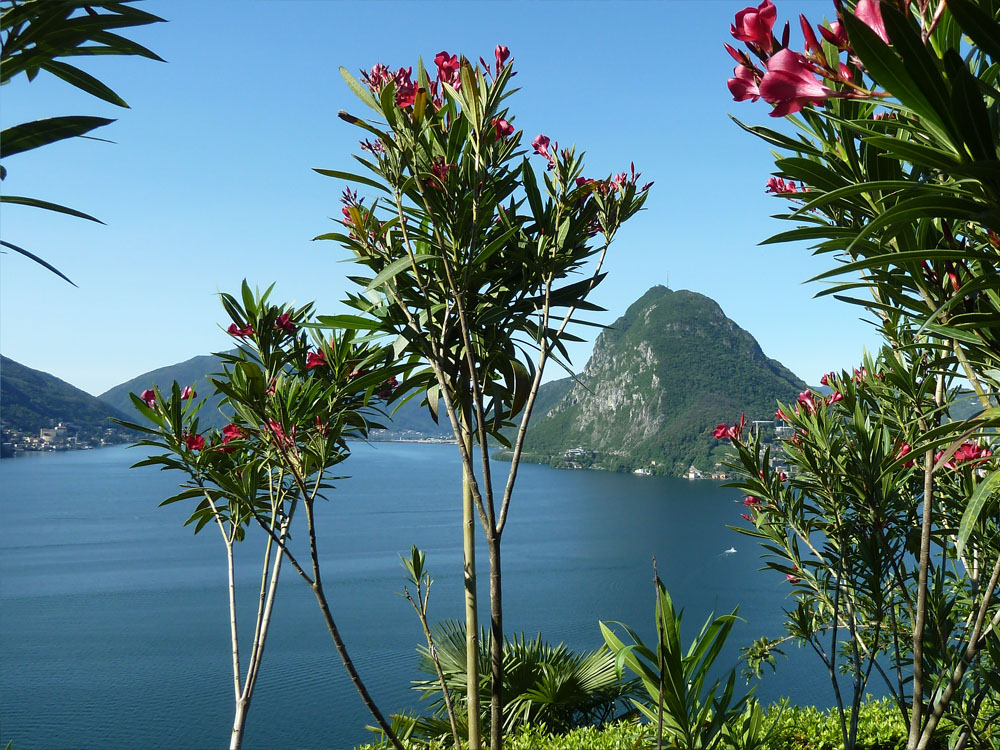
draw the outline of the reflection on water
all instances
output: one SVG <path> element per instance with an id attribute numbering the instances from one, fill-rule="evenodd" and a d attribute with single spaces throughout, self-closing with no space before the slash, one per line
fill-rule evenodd
<path id="1" fill-rule="evenodd" d="M 188 748 L 225 746 L 230 730 L 232 694 L 224 551 L 212 526 L 193 537 L 183 502 L 158 509 L 158 502 L 174 492 L 180 475 L 127 468 L 140 454 L 120 448 L 13 459 L 0 462 L 5 539 L 0 554 L 0 685 L 3 744 L 12 739 L 16 748 Z M 652 554 L 677 606 L 686 609 L 685 628 L 695 632 L 712 610 L 728 612 L 739 603 L 743 622 L 734 630 L 727 664 L 735 663 L 738 647 L 761 635 L 779 636 L 787 586 L 783 576 L 762 572 L 754 544 L 724 527 L 741 519 L 733 492 L 713 483 L 594 472 L 559 471 L 529 464 L 521 468 L 503 544 L 506 630 L 536 632 L 579 649 L 599 646 L 598 620 L 621 620 L 654 641 Z M 336 618 L 358 668 L 384 711 L 418 707 L 407 685 L 416 675 L 414 649 L 422 635 L 417 621 L 402 596 L 403 572 L 398 557 L 414 544 L 425 550 L 434 583 L 430 604 L 432 618 L 462 617 L 459 466 L 453 445 L 357 444 L 337 487 L 317 509 L 324 577 Z M 344 748 L 368 738 L 363 726 L 371 723 L 342 668 L 306 585 L 286 567 L 248 728 L 247 748 Z M 794 690 L 795 702 L 828 704 L 829 690 L 810 654 L 795 649 L 757 692 L 765 701 Z M 248 541 L 240 556 L 239 585 L 246 609 L 245 632 L 252 626 L 256 550 Z"/>

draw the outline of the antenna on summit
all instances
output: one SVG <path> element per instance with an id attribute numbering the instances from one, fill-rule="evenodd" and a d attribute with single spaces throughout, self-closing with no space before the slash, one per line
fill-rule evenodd
<path id="1" fill-rule="evenodd" d="M 665 284 L 667 289 L 670 289 L 670 275 L 668 271 L 666 274 L 666 279 Z"/>

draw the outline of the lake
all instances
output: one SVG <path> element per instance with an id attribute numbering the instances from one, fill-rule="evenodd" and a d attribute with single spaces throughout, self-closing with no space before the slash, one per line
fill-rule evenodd
<path id="1" fill-rule="evenodd" d="M 212 525 L 196 536 L 184 524 L 191 507 L 183 503 L 157 508 L 183 478 L 178 473 L 128 469 L 142 454 L 118 446 L 99 450 L 27 456 L 0 462 L 4 540 L 0 553 L 0 744 L 12 741 L 14 748 L 227 748 L 233 701 L 224 547 Z M 779 636 L 789 587 L 781 574 L 762 571 L 756 546 L 725 526 L 742 523 L 740 497 L 715 482 L 563 470 L 527 464 L 521 468 L 503 544 L 505 627 L 588 650 L 602 644 L 597 620 L 621 620 L 655 642 L 651 556 L 657 555 L 660 573 L 678 608 L 684 607 L 686 631 L 697 631 L 712 609 L 721 614 L 738 605 L 744 621 L 735 628 L 724 660 L 734 665 L 738 649 L 760 635 Z M 425 550 L 433 584 L 430 619 L 462 618 L 460 470 L 454 445 L 381 443 L 354 445 L 354 455 L 337 469 L 349 474 L 316 512 L 325 585 L 336 619 L 358 669 L 384 713 L 419 707 L 408 681 L 417 678 L 415 647 L 423 639 L 418 620 L 401 595 L 405 575 L 398 556 L 415 544 Z M 247 730 L 246 748 L 345 748 L 370 739 L 364 725 L 372 723 L 345 674 L 307 585 L 286 565 Z M 790 693 L 796 703 L 830 704 L 831 690 L 813 654 L 794 648 L 757 690 L 765 702 Z M 248 546 L 239 557 L 238 579 L 249 632 L 255 585 L 254 550 Z M 485 558 L 480 563 L 482 601 L 488 600 Z M 496 463 L 496 474 L 506 477 L 506 464 Z"/>

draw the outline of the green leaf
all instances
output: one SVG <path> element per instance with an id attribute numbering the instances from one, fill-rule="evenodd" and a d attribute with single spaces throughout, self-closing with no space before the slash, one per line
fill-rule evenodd
<path id="1" fill-rule="evenodd" d="M 998 154 L 990 123 L 990 118 L 976 79 L 967 69 L 960 56 L 953 50 L 948 50 L 945 57 L 946 68 L 953 84 L 951 107 L 956 123 L 969 155 L 974 160 L 982 160 L 995 159 Z"/>
<path id="2" fill-rule="evenodd" d="M 387 186 L 373 179 L 351 173 L 335 170 L 314 168 L 314 171 L 320 174 L 337 179 L 341 179 L 350 182 L 354 182 L 367 185 L 378 189 L 387 193 L 391 192 Z"/>
<path id="3" fill-rule="evenodd" d="M 962 28 L 963 33 L 967 34 L 972 41 L 992 58 L 995 62 L 1000 61 L 1000 24 L 977 3 L 966 0 L 948 0 L 947 8 Z"/>
<path id="4" fill-rule="evenodd" d="M 984 508 L 987 500 L 1000 480 L 1000 469 L 994 471 L 978 484 L 975 491 L 970 499 L 960 522 L 956 542 L 956 555 L 961 555 Z"/>
<path id="5" fill-rule="evenodd" d="M 95 129 L 112 123 L 115 119 L 89 116 L 61 116 L 38 120 L 6 128 L 0 134 L 0 158 L 4 158 L 64 139 L 81 136 Z"/>
<path id="6" fill-rule="evenodd" d="M 128 104 L 110 88 L 91 75 L 71 65 L 55 60 L 50 60 L 43 63 L 40 67 L 76 87 L 98 98 L 124 108 L 128 108 Z"/>
<path id="7" fill-rule="evenodd" d="M 412 261 L 410 256 L 405 256 L 394 261 L 384 268 L 367 286 L 365 291 L 370 291 L 379 287 L 396 276 L 405 269 L 411 268 L 414 264 L 418 265 L 424 261 L 440 259 L 440 256 L 432 254 L 414 254 Z"/>
<path id="8" fill-rule="evenodd" d="M 533 218 L 537 223 L 541 223 L 543 219 L 543 206 L 541 196 L 538 189 L 536 178 L 527 158 L 524 158 L 522 163 L 521 174 L 523 186 L 531 209 Z"/>
<path id="9" fill-rule="evenodd" d="M 57 204 L 37 199 L 18 196 L 0 195 L 0 202 L 29 206 L 66 214 L 103 224 L 104 222 L 88 214 Z"/>
<path id="10" fill-rule="evenodd" d="M 940 130 L 945 128 L 935 108 L 923 93 L 923 87 L 915 81 L 895 52 L 880 39 L 873 29 L 850 13 L 843 13 L 844 26 L 855 52 L 873 79 L 880 85 L 897 97 L 899 101 L 920 117 L 937 124 Z"/>
<path id="11" fill-rule="evenodd" d="M 75 287 L 78 286 L 65 275 L 53 266 L 39 257 L 30 252 L 7 241 L 0 240 L 0 245 L 8 248 L 34 261 L 60 277 Z"/>
<path id="12" fill-rule="evenodd" d="M 349 71 L 344 67 L 340 65 L 339 70 L 341 75 L 349 87 L 361 101 L 382 115 L 382 111 L 372 93 Z"/>
<path id="13" fill-rule="evenodd" d="M 925 95 L 939 122 L 952 134 L 956 135 L 948 88 L 942 76 L 936 59 L 932 57 L 917 31 L 912 25 L 909 17 L 905 16 L 889 3 L 882 11 L 883 21 L 893 48 L 902 58 L 902 67 L 912 76 L 914 81 L 919 81 L 919 90 Z"/>

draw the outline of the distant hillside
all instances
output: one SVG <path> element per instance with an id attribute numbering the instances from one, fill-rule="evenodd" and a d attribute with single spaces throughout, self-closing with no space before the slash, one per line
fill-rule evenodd
<path id="1" fill-rule="evenodd" d="M 692 463 L 705 470 L 720 456 L 719 443 L 710 433 L 717 423 L 734 421 L 744 411 L 748 418 L 772 419 L 776 400 L 791 401 L 807 385 L 781 364 L 765 356 L 755 339 L 726 316 L 717 303 L 701 294 L 655 286 L 628 308 L 627 312 L 599 336 L 579 383 L 556 381 L 565 391 L 547 413 L 539 411 L 533 419 L 525 447 L 531 460 L 614 470 L 650 469 L 655 473 L 680 474 Z"/>
<path id="2" fill-rule="evenodd" d="M 167 390 L 175 380 L 182 387 L 188 385 L 193 386 L 200 397 L 207 397 L 207 402 L 198 414 L 200 423 L 199 429 L 213 428 L 220 429 L 229 421 L 227 416 L 221 413 L 219 409 L 220 397 L 213 395 L 214 389 L 208 378 L 212 374 L 221 372 L 222 368 L 221 360 L 215 355 L 204 355 L 194 357 L 183 362 L 156 369 L 133 378 L 106 391 L 98 396 L 101 401 L 129 415 L 129 419 L 135 420 L 138 415 L 129 397 L 129 393 L 139 393 L 156 385 L 162 390 Z"/>
<path id="3" fill-rule="evenodd" d="M 86 432 L 99 432 L 108 427 L 113 427 L 109 420 L 113 417 L 124 418 L 122 411 L 48 373 L 29 368 L 7 357 L 0 356 L 0 418 L 14 430 L 34 433 L 43 428 L 49 428 L 60 422 L 76 425 Z"/>

